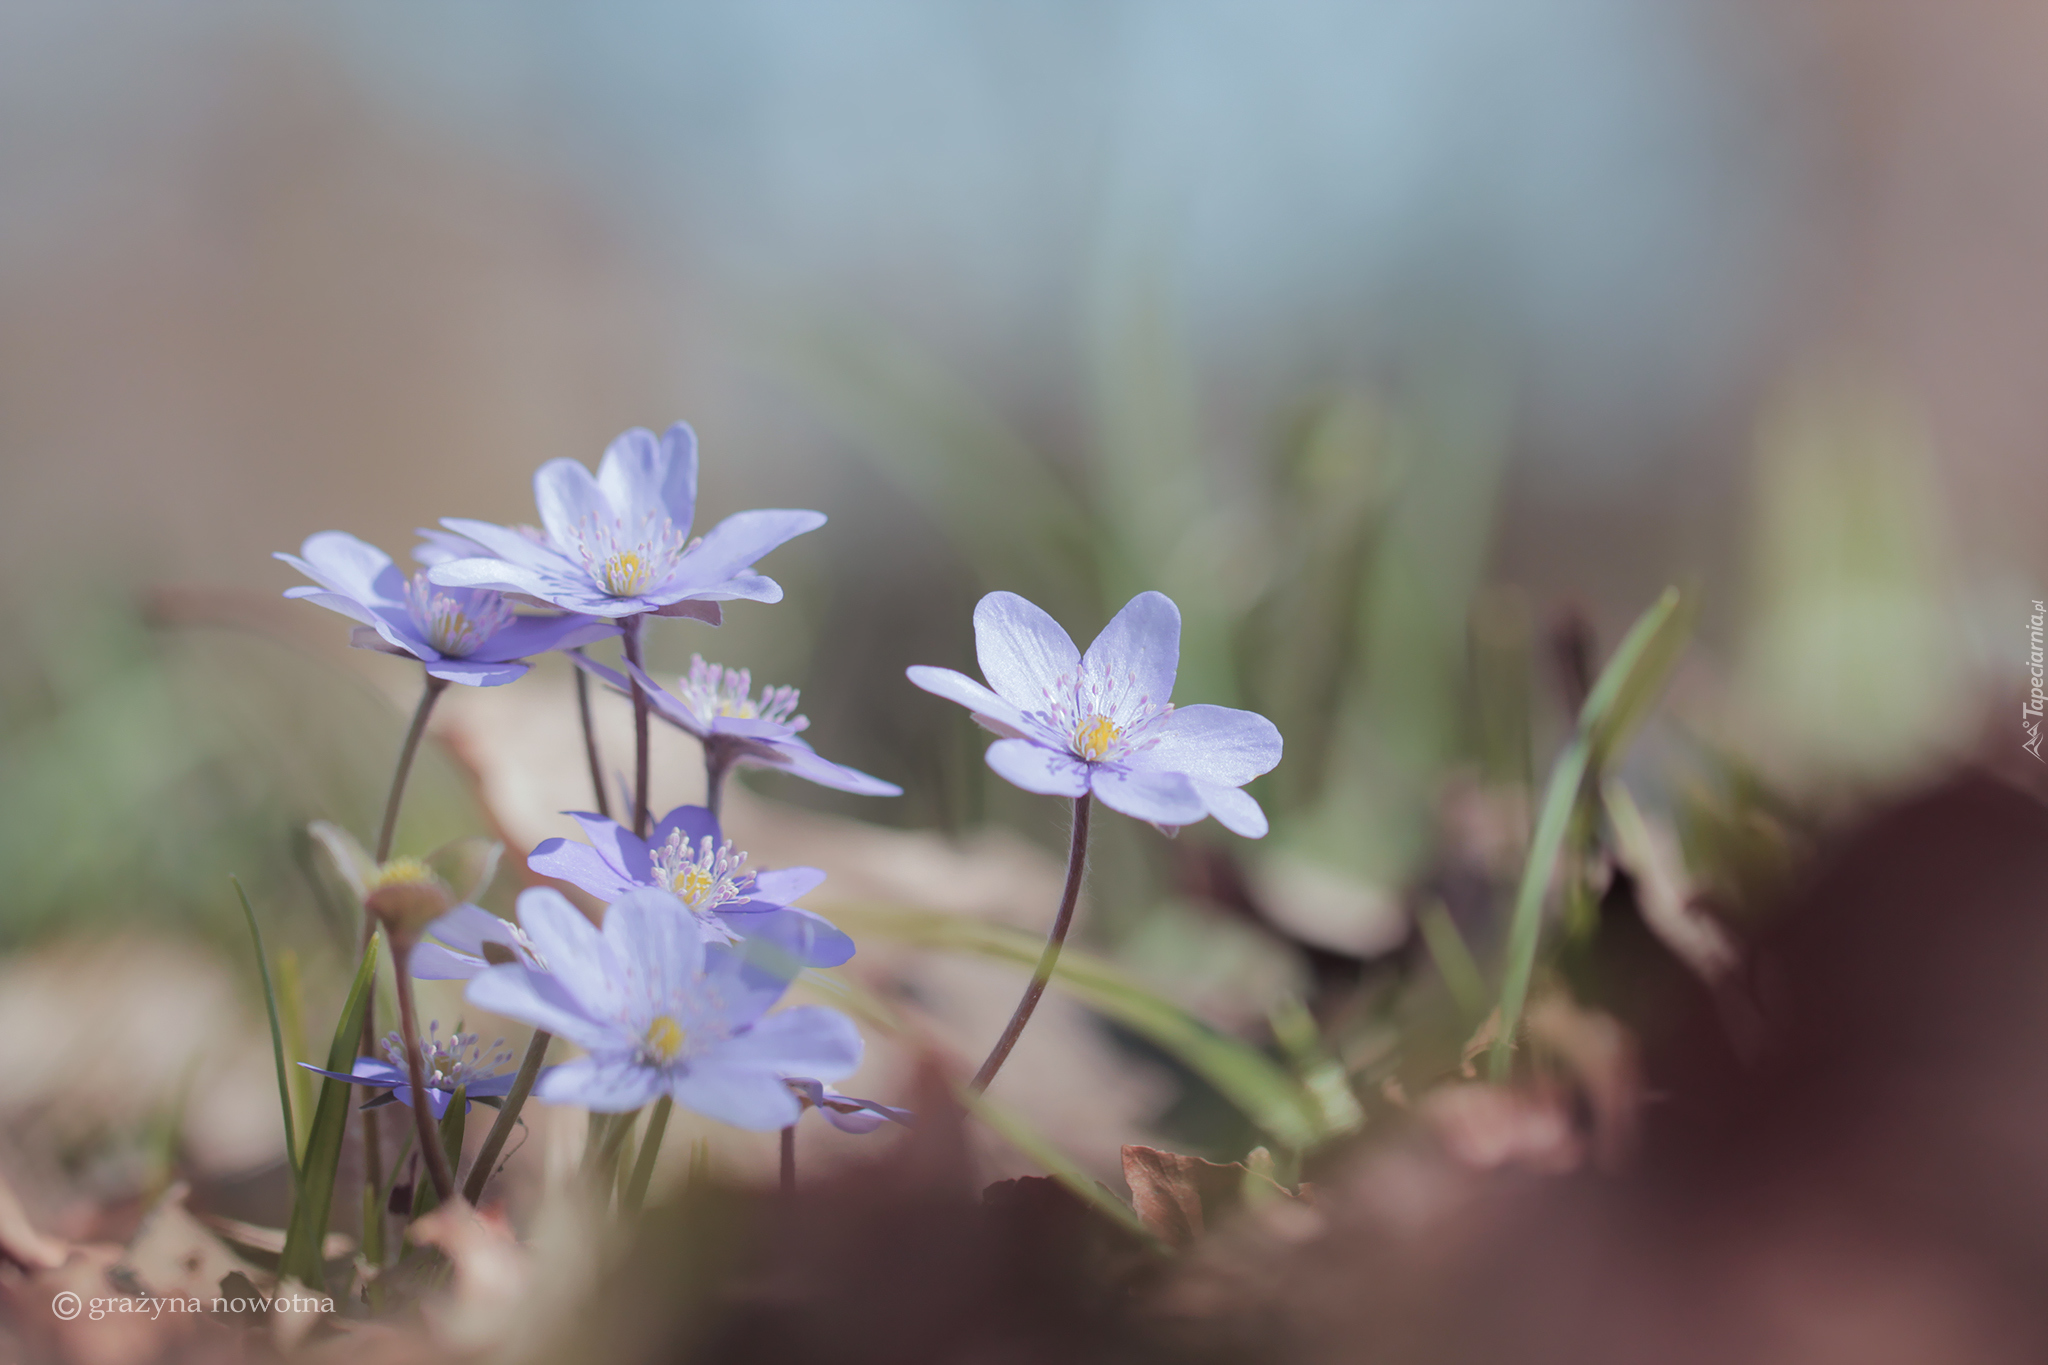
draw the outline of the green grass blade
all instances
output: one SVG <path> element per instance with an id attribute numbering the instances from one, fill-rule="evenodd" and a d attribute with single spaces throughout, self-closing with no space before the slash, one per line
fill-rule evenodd
<path id="1" fill-rule="evenodd" d="M 1063 953 L 1050 984 L 1073 999 L 1147 1038 L 1197 1073 L 1282 1146 L 1304 1150 L 1331 1134 L 1318 1104 L 1284 1066 L 1257 1049 L 1220 1031 L 1151 991 L 1110 964 L 1069 946 Z M 1035 965 L 1044 945 L 1039 935 L 942 912 L 895 906 L 834 907 L 833 919 L 849 933 L 912 946 L 973 953 L 1029 968 Z"/>
<path id="2" fill-rule="evenodd" d="M 230 876 L 230 880 L 237 892 L 251 933 L 263 988 L 271 1036 L 288 1157 L 294 1189 L 300 1186 L 301 1168 L 294 1120 L 291 1079 L 285 1051 L 277 1001 L 260 930 L 251 903 L 237 877 Z"/>
<path id="3" fill-rule="evenodd" d="M 1420 913 L 1417 922 L 1426 946 L 1453 1000 L 1469 1022 L 1477 1022 L 1488 1010 L 1486 987 L 1483 976 L 1443 902 L 1434 899 Z"/>
<path id="4" fill-rule="evenodd" d="M 1134 1210 L 1090 1178 L 1046 1138 L 1013 1113 L 989 1100 L 985 1095 L 971 1092 L 966 1086 L 957 1086 L 954 1093 L 964 1108 L 1027 1157 L 1045 1169 L 1049 1175 L 1087 1203 L 1159 1251 L 1167 1250 L 1139 1219 Z"/>
<path id="5" fill-rule="evenodd" d="M 302 979 L 297 954 L 289 948 L 279 953 L 276 976 L 279 1016 L 285 1040 L 286 1073 L 290 1080 L 290 1091 L 294 1114 L 311 1117 L 314 1106 L 314 1075 L 295 1063 L 312 1060 L 306 1054 Z M 303 1160 L 302 1149 L 294 1159 Z M 308 1134 L 302 1131 L 301 1140 Z"/>
<path id="6" fill-rule="evenodd" d="M 1514 904 L 1501 994 L 1499 1026 L 1489 1056 L 1489 1076 L 1497 1082 L 1507 1078 L 1514 1043 L 1533 973 L 1544 902 L 1576 809 L 1586 789 L 1589 769 L 1597 776 L 1615 758 L 1654 703 L 1685 644 L 1694 612 L 1686 596 L 1673 587 L 1639 618 L 1607 662 L 1581 710 L 1575 733 L 1552 769 Z"/>
<path id="7" fill-rule="evenodd" d="M 324 1288 L 323 1247 L 354 1086 L 330 1077 L 322 1081 L 301 1169 L 301 1175 L 280 1263 L 280 1276 L 292 1278 L 316 1292 Z M 372 935 L 348 995 L 327 1056 L 326 1069 L 345 1073 L 352 1072 L 383 938 L 380 931 Z"/>
<path id="8" fill-rule="evenodd" d="M 1639 618 L 1611 656 L 1582 708 L 1578 730 L 1588 738 L 1594 771 L 1604 773 L 1616 753 L 1623 749 L 1658 699 L 1689 638 L 1696 613 L 1696 598 L 1673 587 Z"/>

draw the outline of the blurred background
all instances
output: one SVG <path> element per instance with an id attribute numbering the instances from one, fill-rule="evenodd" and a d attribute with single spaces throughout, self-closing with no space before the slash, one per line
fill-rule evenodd
<path id="1" fill-rule="evenodd" d="M 788 600 L 652 634 L 657 673 L 704 655 L 801 688 L 819 750 L 907 788 L 888 803 L 754 779 L 735 831 L 784 862 L 819 862 L 849 900 L 931 905 L 1035 928 L 1049 915 L 1063 813 L 988 778 L 967 718 L 902 681 L 908 663 L 972 666 L 971 603 L 999 586 L 1046 604 L 1083 643 L 1136 590 L 1167 590 L 1188 618 L 1178 699 L 1256 707 L 1286 732 L 1288 760 L 1254 789 L 1275 820 L 1264 843 L 1106 823 L 1091 885 L 1087 945 L 1226 1030 L 1272 1048 L 1274 1011 L 1305 1000 L 1355 1074 L 1389 1051 L 1383 1010 L 1337 1027 L 1320 992 L 1401 948 L 1418 905 L 1439 894 L 1485 965 L 1538 780 L 1569 720 L 1574 650 L 1596 663 L 1668 582 L 1696 591 L 1700 635 L 1629 771 L 1712 885 L 1718 812 L 1765 798 L 1822 810 L 1893 788 L 1981 744 L 2014 750 L 2030 600 L 2048 590 L 2048 84 L 2048 16 L 2017 3 L 1410 0 L 954 5 L 391 3 L 7 3 L 0 21 L 0 567 L 0 1030 L 39 1041 L 0 1080 L 0 1126 L 16 1160 L 118 1194 L 182 1165 L 228 1177 L 276 1166 L 280 1137 L 233 872 L 304 974 L 311 1021 L 329 1018 L 348 932 L 301 833 L 318 816 L 369 834 L 417 680 L 408 664 L 347 650 L 340 619 L 277 598 L 297 578 L 268 554 L 342 527 L 399 555 L 441 515 L 531 520 L 530 471 L 558 455 L 592 462 L 620 429 L 691 420 L 703 443 L 702 516 L 759 506 L 818 507 L 832 522 L 767 561 Z M 517 847 L 566 829 L 552 812 L 589 802 L 559 660 L 513 688 L 447 700 L 400 846 L 495 828 Z M 1086 1051 L 1102 1085 L 1038 1116 L 1094 1170 L 1146 1133 L 1230 1159 L 1253 1138 L 1168 1059 L 1077 1014 L 1043 1043 Z M 992 1026 L 946 1005 L 1013 989 L 1007 968 L 961 979 L 882 954 L 875 983 L 961 1023 L 964 1051 Z M 693 754 L 664 750 L 669 799 L 691 796 Z"/>

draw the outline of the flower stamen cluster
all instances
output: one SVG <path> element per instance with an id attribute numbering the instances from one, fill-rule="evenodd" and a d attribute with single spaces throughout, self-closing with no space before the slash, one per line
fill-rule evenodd
<path id="1" fill-rule="evenodd" d="M 467 658 L 515 620 L 514 611 L 499 592 L 487 590 L 446 589 L 432 583 L 424 572 L 412 574 L 406 590 L 406 608 L 412 625 L 435 651 L 453 658 Z"/>
<path id="2" fill-rule="evenodd" d="M 788 726 L 794 732 L 808 727 L 808 719 L 795 713 L 800 697 L 799 689 L 786 686 L 764 687 L 758 699 L 752 696 L 751 670 L 726 668 L 703 660 L 701 655 L 693 655 L 690 672 L 679 680 L 676 694 L 707 728 L 716 718 L 761 719 Z"/>
<path id="3" fill-rule="evenodd" d="M 695 915 L 709 915 L 725 904 L 745 899 L 753 887 L 754 877 L 743 870 L 748 856 L 745 852 L 735 852 L 729 838 L 714 846 L 712 838 L 706 835 L 693 851 L 682 829 L 673 830 L 665 844 L 651 856 L 656 884 L 680 899 Z"/>
<path id="4" fill-rule="evenodd" d="M 487 1057 L 477 1034 L 457 1032 L 445 1040 L 439 1038 L 437 1020 L 431 1023 L 428 1034 L 418 1042 L 428 1089 L 452 1092 L 459 1088 L 472 1088 L 479 1082 L 498 1076 L 513 1059 L 511 1051 L 503 1049 L 502 1037 L 491 1046 L 497 1050 Z M 401 1073 L 406 1072 L 407 1065 L 402 1035 L 394 1030 L 382 1040 L 386 1059 Z"/>
<path id="5" fill-rule="evenodd" d="M 641 1059 L 648 1065 L 666 1066 L 686 1050 L 689 1032 L 671 1015 L 661 1015 L 652 1020 L 645 1031 L 640 1050 Z"/>
<path id="6" fill-rule="evenodd" d="M 1162 726 L 1174 714 L 1172 703 L 1156 704 L 1141 688 L 1134 672 L 1122 678 L 1075 669 L 1062 674 L 1042 692 L 1044 709 L 1024 714 L 1065 739 L 1072 755 L 1090 763 L 1122 761 L 1156 743 Z"/>
<path id="7" fill-rule="evenodd" d="M 667 515 L 651 511 L 641 519 L 637 532 L 628 532 L 623 519 L 586 516 L 572 529 L 572 545 L 560 547 L 575 554 L 592 580 L 614 597 L 633 597 L 658 590 L 669 582 L 692 543 Z"/>

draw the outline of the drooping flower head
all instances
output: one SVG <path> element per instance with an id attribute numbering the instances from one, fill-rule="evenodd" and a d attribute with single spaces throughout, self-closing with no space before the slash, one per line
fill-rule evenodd
<path id="1" fill-rule="evenodd" d="M 425 570 L 406 577 L 382 551 L 345 532 L 327 531 L 307 538 L 299 555 L 275 554 L 319 585 L 288 588 L 284 596 L 308 600 L 362 623 L 352 634 L 352 645 L 418 658 L 433 677 L 474 686 L 492 686 L 512 682 L 529 670 L 523 660 L 552 650 L 588 644 L 618 633 L 616 625 L 584 615 L 520 616 L 498 591 L 444 586 L 430 581 Z"/>
<path id="2" fill-rule="evenodd" d="M 863 795 L 901 795 L 901 787 L 825 759 L 798 735 L 810 725 L 806 717 L 796 713 L 798 690 L 786 687 L 765 688 L 755 697 L 750 672 L 706 663 L 694 655 L 691 671 L 680 679 L 674 693 L 661 687 L 643 669 L 627 661 L 627 673 L 638 679 L 656 714 L 700 740 L 719 766 L 752 765 L 778 769 L 822 786 Z M 574 664 L 622 693 L 632 694 L 629 677 L 580 655 L 571 655 Z"/>
<path id="3" fill-rule="evenodd" d="M 802 1105 L 783 1080 L 791 1074 L 837 1080 L 857 1069 L 863 1042 L 852 1022 L 832 1009 L 805 1005 L 768 1013 L 788 988 L 788 975 L 764 966 L 741 948 L 709 941 L 702 920 L 665 891 L 637 890 L 608 907 L 600 930 L 556 891 L 534 887 L 518 899 L 519 921 L 549 966 L 546 972 L 520 963 L 495 966 L 472 980 L 466 996 L 474 1005 L 549 1031 L 585 1049 L 587 1056 L 552 1069 L 535 1088 L 536 1098 L 611 1113 L 631 1111 L 666 1093 L 686 1109 L 750 1130 L 778 1129 L 797 1121 Z"/>
<path id="4" fill-rule="evenodd" d="M 649 887 L 663 892 L 701 923 L 711 942 L 762 941 L 789 955 L 798 966 L 836 966 L 853 956 L 854 942 L 825 919 L 792 903 L 826 879 L 816 868 L 754 869 L 744 851 L 736 850 L 707 808 L 685 805 L 664 814 L 645 841 L 611 819 L 585 812 L 569 812 L 584 830 L 588 844 L 552 838 L 535 847 L 527 862 L 531 871 L 566 882 L 609 902 Z"/>
<path id="5" fill-rule="evenodd" d="M 445 1040 L 439 1036 L 437 1019 L 419 1043 L 430 1110 L 437 1120 L 444 1116 L 458 1088 L 465 1093 L 465 1111 L 476 1099 L 502 1097 L 508 1093 L 516 1077 L 505 1069 L 513 1059 L 500 1038 L 487 1053 L 476 1034 L 457 1031 Z M 383 1041 L 384 1058 L 359 1057 L 352 1073 L 335 1072 L 303 1062 L 298 1064 L 311 1072 L 370 1088 L 390 1090 L 395 1101 L 410 1107 L 413 1100 L 402 1035 L 394 1030 Z"/>
<path id="6" fill-rule="evenodd" d="M 422 939 L 413 949 L 409 964 L 412 977 L 424 980 L 470 979 L 496 963 L 517 961 L 538 967 L 545 967 L 521 928 L 470 902 L 457 905 L 427 926 Z"/>
<path id="7" fill-rule="evenodd" d="M 537 531 L 449 517 L 441 522 L 457 539 L 438 542 L 443 549 L 460 550 L 462 540 L 480 548 L 481 555 L 447 559 L 429 568 L 435 584 L 511 592 L 568 610 L 614 619 L 644 614 L 691 615 L 717 623 L 719 601 L 734 599 L 780 601 L 780 585 L 753 571 L 754 562 L 788 540 L 823 524 L 826 517 L 814 511 L 782 509 L 746 511 L 728 517 L 701 538 L 691 540 L 698 466 L 694 432 L 679 422 L 659 438 L 638 427 L 619 436 L 604 453 L 595 477 L 576 459 L 553 459 L 538 470 L 533 481 L 542 527 Z"/>
<path id="8" fill-rule="evenodd" d="M 977 653 L 987 687 L 951 669 L 914 665 L 907 676 L 919 687 L 967 707 L 984 727 L 1004 737 L 988 749 L 985 760 L 996 773 L 1029 792 L 1069 797 L 1091 793 L 1111 808 L 1170 830 L 1212 816 L 1241 836 L 1262 837 L 1269 828 L 1263 811 L 1241 786 L 1278 765 L 1282 738 L 1269 720 L 1252 712 L 1205 704 L 1175 707 L 1170 700 L 1178 664 L 1180 614 L 1172 600 L 1157 592 L 1140 593 L 1118 612 L 1083 655 L 1049 614 L 1014 593 L 994 592 L 981 599 L 974 612 Z"/>
<path id="9" fill-rule="evenodd" d="M 915 1120 L 911 1111 L 882 1104 L 876 1101 L 847 1096 L 830 1086 L 808 1077 L 785 1077 L 785 1083 L 806 1107 L 817 1109 L 826 1120 L 841 1131 L 856 1134 L 871 1133 L 887 1121 L 906 1126 L 914 1126 Z"/>

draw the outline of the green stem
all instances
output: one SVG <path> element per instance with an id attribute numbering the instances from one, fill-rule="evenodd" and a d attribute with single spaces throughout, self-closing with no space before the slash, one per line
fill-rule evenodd
<path id="1" fill-rule="evenodd" d="M 1090 797 L 1086 792 L 1075 799 L 1068 868 L 1062 900 L 1046 944 L 1031 979 L 1004 1032 L 967 1087 L 977 1095 L 986 1089 L 1007 1059 L 1036 1008 L 1055 967 L 1074 914 L 1083 878 L 1090 821 Z"/>
<path id="2" fill-rule="evenodd" d="M 439 696 L 449 685 L 447 681 L 428 675 L 400 753 L 387 799 L 374 856 L 380 866 L 390 858 L 398 817 L 409 775 L 432 709 Z"/>
<path id="3" fill-rule="evenodd" d="M 402 1039 L 406 1053 L 407 1071 L 413 1101 L 410 1107 L 419 1134 L 419 1146 L 439 1203 L 445 1205 L 456 1193 L 453 1173 L 428 1101 L 429 1091 L 420 1044 L 409 964 L 411 944 L 394 942 L 393 953 Z"/>
<path id="4" fill-rule="evenodd" d="M 640 1152 L 622 1201 L 622 1210 L 629 1215 L 637 1213 L 643 1207 L 657 1157 L 673 1107 L 672 1098 L 664 1094 L 656 1103 L 650 1115 Z"/>
<path id="5" fill-rule="evenodd" d="M 553 1036 L 546 1031 L 535 1030 L 513 1083 L 477 1155 L 464 1187 L 464 1197 L 473 1205 L 479 1205 L 483 1191 L 524 1105 L 532 1090 Z"/>
<path id="6" fill-rule="evenodd" d="M 634 707 L 636 755 L 633 824 L 634 834 L 643 839 L 647 836 L 649 825 L 650 736 L 649 732 L 650 712 L 649 700 L 637 674 L 642 665 L 641 640 L 642 616 L 631 616 L 622 620 L 624 652 L 626 658 L 634 667 L 628 671 L 633 674 L 632 698 Z"/>

